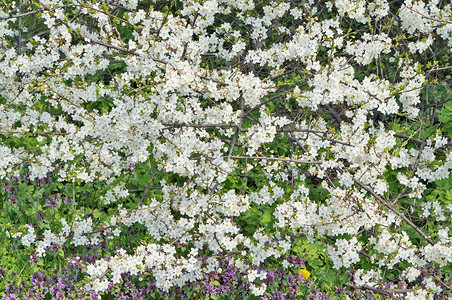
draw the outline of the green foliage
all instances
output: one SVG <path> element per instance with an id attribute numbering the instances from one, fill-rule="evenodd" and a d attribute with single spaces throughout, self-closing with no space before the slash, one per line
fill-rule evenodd
<path id="1" fill-rule="evenodd" d="M 247 236 L 251 237 L 257 229 L 261 227 L 265 228 L 269 232 L 273 231 L 273 226 L 275 222 L 275 218 L 273 214 L 274 208 L 269 205 L 265 205 L 263 209 L 254 204 L 253 208 L 248 210 L 236 219 L 237 224 L 242 227 L 241 231 Z"/>
<path id="2" fill-rule="evenodd" d="M 307 238 L 304 237 L 297 239 L 292 249 L 296 256 L 302 257 L 306 261 L 306 265 L 311 274 L 312 279 L 315 285 L 321 288 L 321 290 L 334 292 L 335 287 L 341 287 L 349 280 L 349 276 L 342 267 L 338 270 L 334 269 L 332 261 L 330 260 L 326 251 L 325 243 L 319 241 L 313 242 L 309 242 Z"/>
<path id="3" fill-rule="evenodd" d="M 450 138 L 452 138 L 452 97 L 451 99 L 447 99 L 447 101 L 444 105 L 443 109 L 440 110 L 438 120 L 442 123 L 444 124 L 442 128 L 441 129 L 444 134 Z"/>

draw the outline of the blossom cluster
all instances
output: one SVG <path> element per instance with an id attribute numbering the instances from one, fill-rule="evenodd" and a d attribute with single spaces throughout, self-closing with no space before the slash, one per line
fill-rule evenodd
<path id="1" fill-rule="evenodd" d="M 139 277 L 151 269 L 156 287 L 164 291 L 196 282 L 220 268 L 220 257 L 235 256 L 228 263 L 247 276 L 251 295 L 268 295 L 268 273 L 250 268 L 289 254 L 296 239 L 305 235 L 310 242 L 321 241 L 334 269 L 350 269 L 367 260 L 376 270 L 357 270 L 353 281 L 357 287 L 382 285 L 384 267 L 401 267 L 400 279 L 414 282 L 421 279 L 425 293 L 441 294 L 440 281 L 419 271 L 429 265 L 452 266 L 452 237 L 447 227 L 452 211 L 450 199 L 429 200 L 431 189 L 451 176 L 450 136 L 443 132 L 435 115 L 442 99 L 426 100 L 425 88 L 435 84 L 435 74 L 442 77 L 441 68 L 423 61 L 436 45 L 452 48 L 451 4 L 440 1 L 337 0 L 333 1 L 288 1 L 185 0 L 163 6 L 159 1 L 137 1 L 47 0 L 0 11 L 0 178 L 10 201 L 4 205 L 19 207 L 15 187 L 6 179 L 26 173 L 29 182 L 52 175 L 52 181 L 72 185 L 73 203 L 66 218 L 59 213 L 50 227 L 34 222 L 6 232 L 40 259 L 60 248 L 76 250 L 98 244 L 105 235 L 116 243 L 134 229 L 141 234 L 142 244 L 126 252 L 124 244 L 113 254 L 91 260 L 83 270 L 85 288 L 100 294 L 123 280 L 125 274 Z M 87 184 L 99 189 L 91 195 L 99 207 L 76 202 L 75 187 Z M 46 195 L 43 206 L 34 197 L 29 204 L 55 211 L 63 202 L 58 194 Z M 433 215 L 435 226 L 423 226 Z M 421 295 L 424 291 L 411 291 L 407 296 Z M 147 172 L 134 172 L 132 166 L 138 166 Z M 140 177 L 135 182 L 123 174 Z M 21 22 L 28 17 L 34 22 Z"/>

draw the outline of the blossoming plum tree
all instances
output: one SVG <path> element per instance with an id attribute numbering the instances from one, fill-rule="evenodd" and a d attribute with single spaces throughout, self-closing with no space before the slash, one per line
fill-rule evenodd
<path id="1" fill-rule="evenodd" d="M 452 158 L 449 132 L 442 132 L 437 113 L 448 99 L 430 92 L 449 79 L 452 5 L 446 1 L 405 0 L 265 1 L 208 0 L 154 1 L 32 0 L 7 2 L 0 14 L 0 176 L 5 180 L 14 175 L 36 180 L 52 174 L 54 183 L 71 185 L 73 207 L 66 214 L 57 214 L 47 227 L 34 223 L 2 225 L 12 241 L 16 240 L 39 257 L 47 256 L 53 245 L 64 246 L 63 257 L 106 236 L 120 248 L 85 267 L 84 285 L 100 293 L 120 282 L 123 272 L 138 276 L 150 269 L 158 287 L 164 290 L 199 279 L 217 266 L 220 258 L 228 255 L 240 269 L 289 254 L 295 242 L 304 236 L 308 242 L 322 241 L 335 268 L 357 269 L 351 287 L 411 295 L 446 292 L 451 283 L 421 271 L 427 265 L 452 267 L 452 241 L 450 229 L 452 202 L 450 196 L 433 197 L 432 191 L 451 178 Z M 141 245 L 127 251 L 118 241 L 132 226 L 142 226 Z M 76 201 L 78 187 L 93 183 L 100 192 L 92 195 L 95 206 Z M 388 269 L 399 271 L 396 280 L 383 287 Z M 400 289 L 401 281 L 422 283 L 417 289 Z M 267 286 L 251 284 L 255 295 L 265 295 Z M 29 202 L 39 209 L 41 197 Z M 4 205 L 22 205 L 2 198 Z M 46 202 L 52 209 L 56 202 Z"/>

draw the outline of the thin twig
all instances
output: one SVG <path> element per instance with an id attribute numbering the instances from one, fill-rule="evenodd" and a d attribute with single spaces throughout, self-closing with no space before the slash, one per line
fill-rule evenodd
<path id="1" fill-rule="evenodd" d="M 22 13 L 17 15 L 13 15 L 6 17 L 0 17 L 0 21 L 5 20 L 16 18 L 19 18 L 34 14 L 42 12 L 42 10 L 37 10 L 35 11 L 28 12 L 26 13 Z"/>
<path id="2" fill-rule="evenodd" d="M 404 134 L 396 133 L 395 132 L 394 136 L 397 137 L 408 140 L 412 142 L 414 142 L 420 144 L 424 144 L 427 143 L 423 140 L 416 138 L 411 137 Z"/>
<path id="3" fill-rule="evenodd" d="M 254 159 L 263 160 L 278 161 L 291 162 L 305 164 L 322 164 L 322 162 L 320 161 L 306 161 L 289 159 L 270 157 L 263 157 L 243 156 L 225 156 L 227 157 L 235 159 Z"/>
<path id="4" fill-rule="evenodd" d="M 152 182 L 153 181 L 158 169 L 156 168 L 150 178 L 147 185 L 139 202 L 137 205 L 138 208 L 143 202 L 147 195 L 147 193 L 149 189 Z"/>
<path id="5" fill-rule="evenodd" d="M 412 289 L 382 289 L 374 287 L 367 285 L 357 286 L 349 283 L 345 283 L 345 285 L 355 289 L 368 290 L 372 291 L 379 294 L 387 296 L 391 296 L 393 294 L 403 294 L 415 291 Z"/>
<path id="6" fill-rule="evenodd" d="M 434 245 L 436 244 L 421 230 L 402 213 L 400 212 L 389 203 L 385 200 L 379 196 L 371 189 L 358 180 L 354 178 L 353 177 L 353 181 L 373 196 L 373 197 L 386 206 L 393 212 L 400 217 L 408 224 L 425 239 L 426 239 L 429 244 Z"/>

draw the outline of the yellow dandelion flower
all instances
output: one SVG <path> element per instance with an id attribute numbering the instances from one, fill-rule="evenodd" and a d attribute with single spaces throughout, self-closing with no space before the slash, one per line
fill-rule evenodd
<path id="1" fill-rule="evenodd" d="M 310 272 L 308 270 L 304 269 L 300 269 L 298 273 L 307 279 L 309 279 L 310 275 Z"/>

